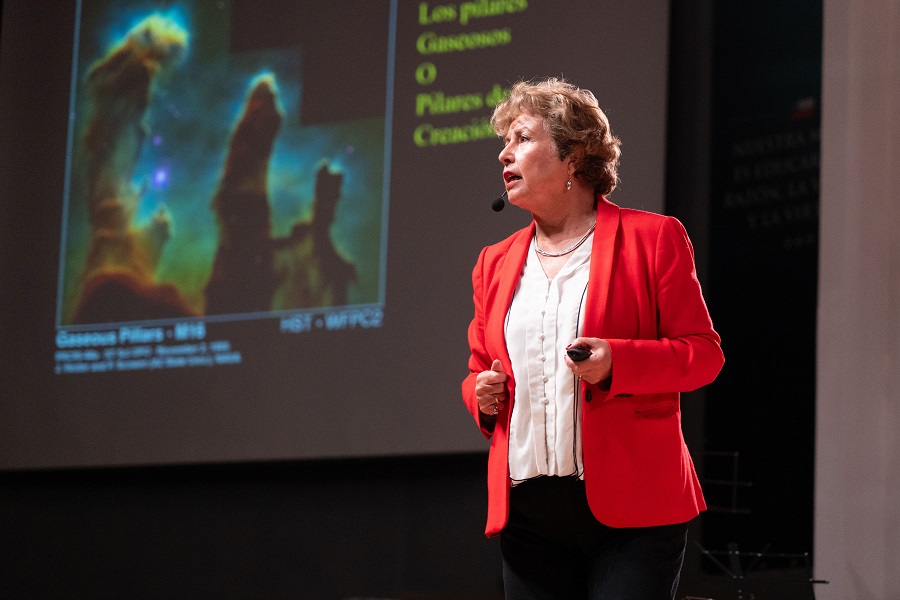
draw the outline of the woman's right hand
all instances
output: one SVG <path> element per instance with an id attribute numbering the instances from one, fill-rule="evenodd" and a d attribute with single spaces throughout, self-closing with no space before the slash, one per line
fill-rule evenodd
<path id="1" fill-rule="evenodd" d="M 503 370 L 500 359 L 495 359 L 492 364 L 490 370 L 482 371 L 476 376 L 475 393 L 480 410 L 484 415 L 493 416 L 497 415 L 502 408 L 506 393 L 506 385 L 507 375 Z"/>

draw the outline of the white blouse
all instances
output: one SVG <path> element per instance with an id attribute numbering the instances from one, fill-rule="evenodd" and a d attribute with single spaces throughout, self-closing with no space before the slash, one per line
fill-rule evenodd
<path id="1" fill-rule="evenodd" d="M 567 367 L 564 358 L 565 348 L 582 333 L 593 234 L 592 233 L 571 255 L 556 277 L 548 279 L 541 266 L 532 241 L 516 291 L 507 316 L 506 341 L 516 383 L 509 438 L 509 472 L 513 485 L 528 479 L 544 475 L 583 477 L 580 403 L 577 398 L 576 378 Z"/>

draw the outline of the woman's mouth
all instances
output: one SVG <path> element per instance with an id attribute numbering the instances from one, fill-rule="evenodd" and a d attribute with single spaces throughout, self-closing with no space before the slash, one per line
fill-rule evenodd
<path id="1" fill-rule="evenodd" d="M 508 186 L 511 182 L 522 179 L 522 177 L 514 173 L 510 172 L 504 172 L 503 177 L 505 182 Z"/>

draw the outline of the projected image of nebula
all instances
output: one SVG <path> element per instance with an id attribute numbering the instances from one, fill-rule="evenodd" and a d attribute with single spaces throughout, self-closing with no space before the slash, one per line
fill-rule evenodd
<path id="1" fill-rule="evenodd" d="M 157 6 L 153 3 L 93 2 L 81 7 L 73 84 L 73 102 L 61 267 L 59 325 L 67 326 L 205 316 L 258 317 L 277 312 L 373 304 L 381 299 L 382 225 L 385 206 L 385 118 L 381 116 L 302 124 L 304 40 L 267 49 L 263 40 L 240 40 L 241 30 L 230 16 L 231 4 L 196 1 Z"/>

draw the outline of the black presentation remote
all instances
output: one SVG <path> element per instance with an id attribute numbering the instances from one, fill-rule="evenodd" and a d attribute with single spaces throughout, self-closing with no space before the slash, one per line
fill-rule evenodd
<path id="1" fill-rule="evenodd" d="M 570 358 L 574 361 L 579 362 L 584 360 L 588 358 L 592 353 L 590 348 L 579 346 L 578 346 L 567 349 L 567 353 Z"/>

